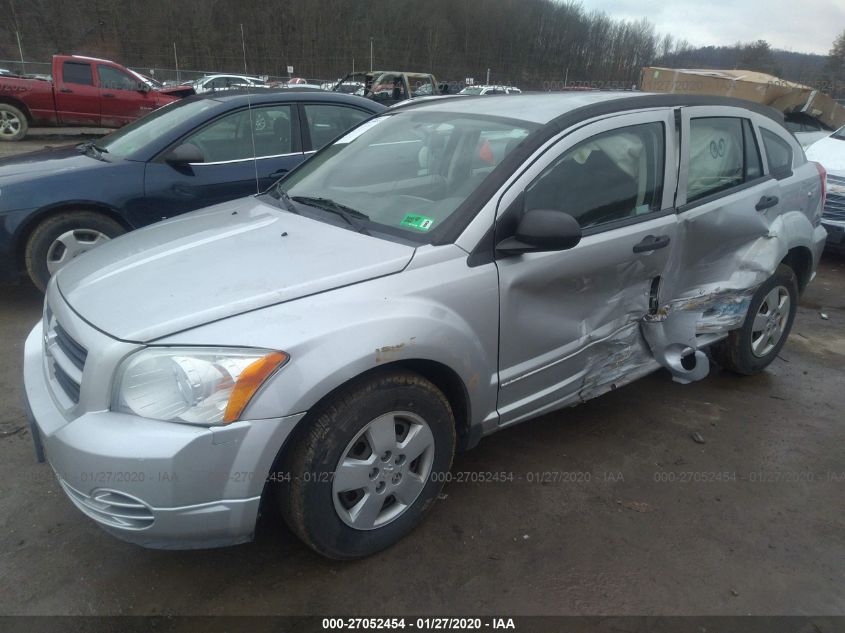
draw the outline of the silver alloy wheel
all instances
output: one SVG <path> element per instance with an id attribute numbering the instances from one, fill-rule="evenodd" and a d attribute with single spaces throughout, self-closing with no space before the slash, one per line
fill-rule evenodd
<path id="1" fill-rule="evenodd" d="M 17 115 L 8 111 L 4 110 L 0 112 L 0 134 L 8 136 L 13 136 L 19 133 L 21 126 L 21 122 Z"/>
<path id="2" fill-rule="evenodd" d="M 354 529 L 369 530 L 380 528 L 401 516 L 416 500 L 424 488 L 430 475 L 434 458 L 434 437 L 428 424 L 419 415 L 404 411 L 393 411 L 380 416 L 368 423 L 346 447 L 335 470 L 332 482 L 332 494 L 336 512 L 343 522 Z"/>
<path id="3" fill-rule="evenodd" d="M 770 353 L 781 339 L 789 317 L 791 304 L 790 296 L 788 290 L 782 286 L 776 286 L 766 296 L 759 308 L 753 322 L 751 340 L 752 353 L 757 357 L 763 357 Z"/>
<path id="4" fill-rule="evenodd" d="M 47 267 L 51 276 L 63 267 L 74 258 L 109 240 L 108 236 L 97 230 L 81 228 L 68 231 L 57 237 L 49 247 L 47 253 Z"/>

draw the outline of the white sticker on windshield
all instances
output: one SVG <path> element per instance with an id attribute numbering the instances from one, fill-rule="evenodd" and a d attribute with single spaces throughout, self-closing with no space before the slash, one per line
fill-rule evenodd
<path id="1" fill-rule="evenodd" d="M 379 117 L 367 121 L 351 131 L 347 134 L 336 141 L 335 144 L 344 144 L 349 143 L 365 132 L 384 120 L 387 117 Z"/>

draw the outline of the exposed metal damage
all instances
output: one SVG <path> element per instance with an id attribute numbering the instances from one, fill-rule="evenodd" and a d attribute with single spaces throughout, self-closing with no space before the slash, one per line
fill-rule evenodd
<path id="1" fill-rule="evenodd" d="M 670 371 L 674 380 L 683 384 L 702 379 L 709 374 L 709 360 L 700 348 L 721 338 L 729 331 L 741 326 L 757 286 L 748 289 L 721 290 L 686 298 L 676 299 L 661 306 L 655 313 L 645 315 L 642 320 L 642 331 L 656 360 Z"/>

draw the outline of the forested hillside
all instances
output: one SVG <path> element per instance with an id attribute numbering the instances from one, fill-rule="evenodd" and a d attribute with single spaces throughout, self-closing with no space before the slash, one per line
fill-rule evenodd
<path id="1" fill-rule="evenodd" d="M 333 78 L 353 69 L 369 69 L 371 42 L 374 67 L 432 71 L 444 80 L 484 79 L 489 67 L 494 82 L 507 82 L 533 89 L 553 88 L 565 82 L 590 82 L 597 86 L 627 86 L 637 82 L 642 65 L 703 66 L 733 68 L 745 61 L 769 72 L 783 71 L 788 77 L 810 81 L 819 74 L 826 58 L 772 50 L 758 59 L 745 54 L 760 43 L 731 47 L 693 49 L 685 42 L 657 32 L 649 21 L 620 21 L 600 12 L 588 12 L 578 2 L 545 0 L 152 0 L 139 2 L 116 0 L 0 0 L 5 19 L 0 22 L 0 59 L 18 59 L 17 31 L 26 60 L 47 61 L 54 52 L 69 52 L 107 57 L 135 67 L 173 69 L 177 58 L 180 68 L 215 71 L 244 71 L 240 24 L 244 28 L 247 72 L 284 77 L 289 64 L 299 76 Z"/>

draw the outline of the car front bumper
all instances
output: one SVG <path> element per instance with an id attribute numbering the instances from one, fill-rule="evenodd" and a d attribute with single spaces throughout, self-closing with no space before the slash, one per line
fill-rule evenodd
<path id="1" fill-rule="evenodd" d="M 24 359 L 25 398 L 36 447 L 41 446 L 62 487 L 76 507 L 110 533 L 126 541 L 153 548 L 180 549 L 215 547 L 246 542 L 253 538 L 262 492 L 278 452 L 304 413 L 285 417 L 236 422 L 222 427 L 203 427 L 157 421 L 109 411 L 90 411 L 70 420 L 62 413 L 51 394 L 43 357 L 42 328 L 40 322 L 26 339 Z"/>
<path id="2" fill-rule="evenodd" d="M 845 249 L 845 221 L 835 220 L 823 217 L 822 218 L 822 225 L 826 231 L 826 246 L 841 250 Z"/>

